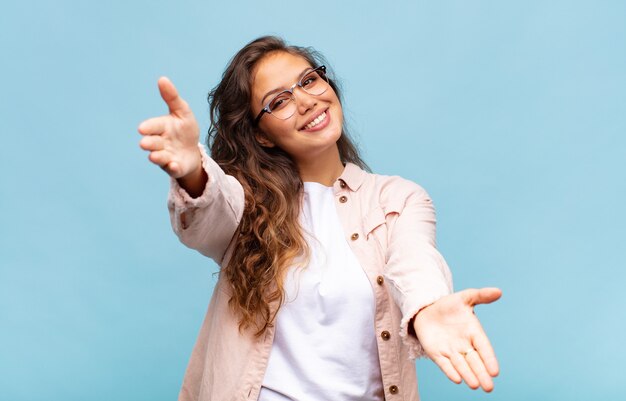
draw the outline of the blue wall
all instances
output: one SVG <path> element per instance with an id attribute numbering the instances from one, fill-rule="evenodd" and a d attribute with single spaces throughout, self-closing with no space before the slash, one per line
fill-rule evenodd
<path id="1" fill-rule="evenodd" d="M 477 309 L 500 359 L 502 372 L 491 395 L 453 384 L 429 361 L 417 362 L 423 400 L 561 400 L 620 399 L 623 383 L 625 300 L 619 293 L 625 283 L 626 193 L 626 3 L 622 1 L 473 1 L 323 2 L 109 1 L 23 1 L 3 4 L 0 16 L 0 170 L 0 400 L 174 400 L 215 280 L 216 266 L 181 245 L 170 231 L 165 202 L 169 181 L 139 148 L 136 127 L 143 119 L 166 112 L 155 85 L 160 74 L 169 76 L 194 109 L 204 132 L 208 125 L 206 94 L 217 82 L 229 58 L 243 45 L 261 34 L 280 34 L 294 44 L 314 46 L 328 57 L 345 88 L 347 117 L 367 160 L 376 172 L 402 175 L 423 185 L 437 205 L 439 247 L 454 271 L 456 288 L 500 286 L 505 294 L 499 303 Z"/>

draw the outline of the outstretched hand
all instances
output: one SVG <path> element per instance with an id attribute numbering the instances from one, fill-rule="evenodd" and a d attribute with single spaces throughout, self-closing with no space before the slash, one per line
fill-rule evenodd
<path id="1" fill-rule="evenodd" d="M 414 328 L 418 338 L 428 357 L 436 363 L 449 379 L 458 384 L 463 380 L 471 389 L 477 389 L 480 385 L 486 393 L 493 390 L 493 378 L 499 374 L 499 366 L 492 347 L 480 323 L 473 310 L 475 305 L 491 303 L 499 299 L 502 293 L 498 288 L 483 288 L 463 290 L 444 297 L 420 311 L 416 316 L 414 322 Z"/>
<path id="2" fill-rule="evenodd" d="M 199 136 L 199 128 L 192 111 L 187 103 L 181 98 L 172 82 L 167 77 L 161 77 L 158 81 L 158 85 L 161 96 L 169 108 L 169 114 L 144 120 L 138 127 L 138 132 L 144 136 L 140 142 L 140 147 L 145 150 L 150 151 L 149 160 L 158 165 L 174 178 L 181 178 L 200 171 L 201 165 L 201 156 L 197 145 Z"/>

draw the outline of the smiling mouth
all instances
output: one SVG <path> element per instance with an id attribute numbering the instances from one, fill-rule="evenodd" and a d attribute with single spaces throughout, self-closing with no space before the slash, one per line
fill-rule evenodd
<path id="1" fill-rule="evenodd" d="M 319 125 L 323 125 L 323 124 L 326 120 L 328 116 L 328 109 L 326 109 L 314 119 L 303 127 L 302 130 L 309 130 Z"/>

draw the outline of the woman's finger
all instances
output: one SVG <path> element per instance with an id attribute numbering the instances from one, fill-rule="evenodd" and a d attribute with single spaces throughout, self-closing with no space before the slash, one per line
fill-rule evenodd
<path id="1" fill-rule="evenodd" d="M 473 344 L 485 366 L 488 373 L 493 377 L 497 376 L 499 373 L 499 365 L 492 346 L 489 340 L 481 326 L 472 340 Z"/>
<path id="2" fill-rule="evenodd" d="M 160 136 L 156 135 L 147 135 L 149 136 L 144 136 L 141 140 L 139 144 L 142 149 L 149 151 L 155 151 L 162 150 L 164 146 L 163 140 Z"/>
<path id="3" fill-rule="evenodd" d="M 158 165 L 163 168 L 164 168 L 171 162 L 172 162 L 171 154 L 168 152 L 164 150 L 160 150 L 158 151 L 154 151 L 149 154 L 149 160 L 153 163 Z"/>
<path id="4" fill-rule="evenodd" d="M 176 88 L 172 82 L 166 77 L 161 77 L 158 81 L 158 85 L 161 96 L 168 106 L 170 113 L 175 115 L 182 116 L 190 112 L 188 104 L 180 97 Z"/>
<path id="5" fill-rule="evenodd" d="M 479 304 L 486 304 L 491 303 L 497 300 L 501 297 L 502 293 L 501 289 L 495 288 L 483 288 L 479 289 L 467 289 L 459 292 L 463 300 L 468 304 L 472 306 Z"/>
<path id="6" fill-rule="evenodd" d="M 165 132 L 168 126 L 168 122 L 171 117 L 167 116 L 161 116 L 144 120 L 138 127 L 138 132 L 143 135 L 159 135 Z"/>
<path id="7" fill-rule="evenodd" d="M 149 156 L 150 161 L 158 165 L 169 175 L 174 178 L 180 178 L 182 175 L 182 169 L 179 163 L 173 160 L 171 155 L 169 152 L 161 150 L 159 151 L 151 152 Z"/>
<path id="8" fill-rule="evenodd" d="M 450 358 L 450 360 L 453 366 L 468 386 L 473 389 L 477 389 L 479 386 L 479 382 L 472 370 L 470 368 L 467 361 L 461 353 L 453 353 Z"/>
<path id="9" fill-rule="evenodd" d="M 180 165 L 176 162 L 172 161 L 165 166 L 164 169 L 168 174 L 174 178 L 180 178 L 182 173 Z"/>
<path id="10" fill-rule="evenodd" d="M 481 387 L 487 392 L 493 391 L 493 382 L 491 377 L 488 373 L 478 352 L 472 349 L 465 356 L 466 361 L 479 381 Z"/>
<path id="11" fill-rule="evenodd" d="M 448 358 L 444 356 L 434 357 L 433 360 L 448 378 L 452 381 L 457 384 L 461 383 L 462 379 L 461 377 Z"/>

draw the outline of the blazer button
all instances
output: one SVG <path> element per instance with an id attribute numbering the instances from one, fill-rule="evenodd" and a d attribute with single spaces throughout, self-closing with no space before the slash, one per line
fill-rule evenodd
<path id="1" fill-rule="evenodd" d="M 389 387 L 389 392 L 392 394 L 394 394 L 398 393 L 399 389 L 398 386 L 394 385 L 393 385 Z"/>
<path id="2" fill-rule="evenodd" d="M 384 280 L 383 276 L 378 276 L 376 280 L 378 285 L 383 285 L 384 281 Z"/>
<path id="3" fill-rule="evenodd" d="M 339 199 L 340 203 L 346 203 L 348 199 L 346 196 L 341 196 Z"/>
<path id="4" fill-rule="evenodd" d="M 353 233 L 351 236 L 351 240 L 354 241 L 358 239 L 359 238 L 359 234 L 357 233 Z"/>
<path id="5" fill-rule="evenodd" d="M 389 332 L 385 330 L 386 331 L 382 331 L 381 334 L 382 339 L 386 341 L 390 339 L 390 334 Z"/>
<path id="6" fill-rule="evenodd" d="M 340 179 L 339 181 L 340 185 L 341 188 L 345 188 L 347 186 L 345 182 L 345 181 Z"/>

